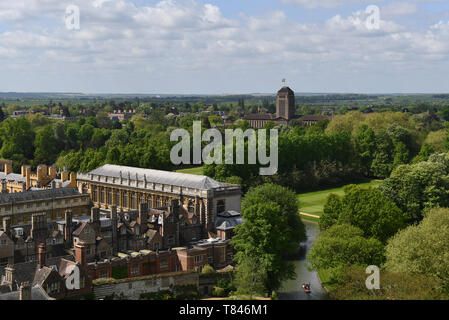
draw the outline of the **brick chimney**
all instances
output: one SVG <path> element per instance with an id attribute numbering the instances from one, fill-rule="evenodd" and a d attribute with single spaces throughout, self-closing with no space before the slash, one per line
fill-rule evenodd
<path id="1" fill-rule="evenodd" d="M 72 245 L 72 212 L 69 210 L 68 209 L 65 213 L 65 217 L 64 236 L 65 244 L 69 247 L 73 246 Z"/>
<path id="2" fill-rule="evenodd" d="M 76 187 L 76 174 L 75 172 L 71 172 L 70 175 L 70 184 L 72 187 Z"/>
<path id="3" fill-rule="evenodd" d="M 3 220 L 3 230 L 9 237 L 10 233 L 10 229 L 11 221 L 10 217 L 4 217 Z"/>
<path id="4" fill-rule="evenodd" d="M 61 182 L 67 181 L 69 179 L 69 175 L 68 171 L 64 170 L 65 171 L 61 172 Z"/>
<path id="5" fill-rule="evenodd" d="M 87 267 L 87 256 L 86 249 L 87 249 L 84 243 L 80 242 L 76 244 L 75 249 L 75 260 L 83 267 Z"/>
<path id="6" fill-rule="evenodd" d="M 31 169 L 32 168 L 29 167 L 25 168 L 26 185 L 26 190 L 29 190 L 31 187 Z"/>
<path id="7" fill-rule="evenodd" d="M 25 177 L 26 175 L 26 166 L 22 165 L 21 168 L 21 173 L 22 177 Z"/>
<path id="8" fill-rule="evenodd" d="M 39 269 L 45 266 L 46 260 L 46 248 L 45 243 L 40 243 L 38 249 L 38 267 Z"/>
<path id="9" fill-rule="evenodd" d="M 90 222 L 93 228 L 96 232 L 98 236 L 98 234 L 100 230 L 100 208 L 98 207 L 92 207 L 91 210 L 91 215 Z"/>
<path id="10" fill-rule="evenodd" d="M 111 208 L 110 215 L 112 231 L 112 241 L 113 253 L 114 255 L 117 254 L 118 250 L 118 244 L 117 225 L 118 225 L 117 220 L 117 207 L 116 205 L 112 205 Z"/>
<path id="11" fill-rule="evenodd" d="M 141 232 L 144 233 L 146 232 L 148 228 L 147 224 L 148 218 L 148 204 L 146 203 L 141 203 L 139 204 L 138 223 L 139 223 Z"/>
<path id="12" fill-rule="evenodd" d="M 57 168 L 54 166 L 52 166 L 48 168 L 48 175 L 49 175 L 51 179 L 55 179 L 57 175 Z"/>
<path id="13" fill-rule="evenodd" d="M 6 163 L 5 162 L 4 169 L 5 175 L 7 175 L 11 173 L 13 173 L 13 169 L 12 164 Z"/>
<path id="14" fill-rule="evenodd" d="M 32 300 L 32 296 L 31 291 L 32 290 L 31 285 L 29 282 L 22 282 L 19 289 L 19 300 Z"/>

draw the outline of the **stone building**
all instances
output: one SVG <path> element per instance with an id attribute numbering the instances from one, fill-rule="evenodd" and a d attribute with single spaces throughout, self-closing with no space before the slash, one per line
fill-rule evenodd
<path id="1" fill-rule="evenodd" d="M 5 267 L 0 267 L 0 293 L 4 294 L 10 292 L 16 291 L 28 286 L 37 286 L 42 288 L 48 296 L 58 299 L 71 296 L 86 294 L 91 292 L 91 278 L 88 274 L 85 247 L 81 244 L 76 246 L 73 251 L 67 255 L 49 258 L 47 254 L 45 243 L 41 243 L 38 248 L 38 259 L 34 261 L 19 263 L 9 264 Z M 79 281 L 79 288 L 68 288 L 66 280 L 76 272 L 80 272 L 77 274 Z"/>
<path id="2" fill-rule="evenodd" d="M 91 205 L 91 202 L 88 194 L 81 194 L 77 189 L 68 187 L 66 188 L 59 188 L 44 190 L 38 190 L 14 193 L 0 194 L 0 218 L 10 217 L 11 226 L 18 226 L 30 224 L 32 215 L 36 213 L 45 213 L 49 221 L 59 220 L 64 218 L 64 212 L 69 209 L 73 212 L 74 216 L 88 216 Z"/>
<path id="3" fill-rule="evenodd" d="M 263 128 L 267 122 L 272 122 L 279 125 L 288 125 L 289 121 L 296 118 L 295 113 L 295 96 L 293 91 L 288 87 L 285 86 L 278 91 L 276 99 L 276 114 L 264 113 L 266 114 L 249 114 L 244 117 L 245 120 L 247 120 L 252 128 Z"/>
<path id="4" fill-rule="evenodd" d="M 208 233 L 215 229 L 215 217 L 221 212 L 232 210 L 240 212 L 241 194 L 240 186 L 222 183 L 205 176 L 165 171 L 137 168 L 107 164 L 87 173 L 78 173 L 77 178 L 79 192 L 90 194 L 94 205 L 100 207 L 102 211 L 108 211 L 112 205 L 116 205 L 119 211 L 137 210 L 139 203 L 147 203 L 148 207 L 156 209 L 170 206 L 171 200 L 180 200 L 180 221 L 192 230 L 192 238 L 196 237 L 197 229 L 201 231 L 196 240 L 208 237 Z"/>
<path id="5" fill-rule="evenodd" d="M 56 166 L 47 167 L 46 165 L 38 165 L 36 172 L 32 172 L 30 166 L 22 166 L 20 175 L 13 172 L 12 160 L 4 160 L 0 162 L 0 179 L 1 183 L 0 188 L 1 193 L 10 193 L 21 192 L 30 190 L 69 187 L 76 187 L 76 175 L 73 171 L 69 176 L 67 169 L 58 174 Z"/>
<path id="6" fill-rule="evenodd" d="M 313 115 L 295 116 L 295 93 L 288 87 L 285 86 L 279 90 L 276 97 L 276 114 L 266 113 L 248 114 L 243 118 L 248 121 L 251 127 L 256 129 L 263 128 L 268 122 L 272 122 L 278 125 L 287 125 L 294 119 L 302 121 L 302 125 L 306 127 L 313 125 L 319 120 L 330 119 L 333 117 L 325 115 Z"/>

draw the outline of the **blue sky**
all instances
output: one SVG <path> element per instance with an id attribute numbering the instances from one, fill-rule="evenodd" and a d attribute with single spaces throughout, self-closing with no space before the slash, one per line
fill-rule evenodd
<path id="1" fill-rule="evenodd" d="M 38 92 L 133 93 L 207 94 L 276 92 L 283 77 L 296 92 L 412 93 L 417 92 L 449 92 L 449 1 L 413 0 L 409 1 L 357 0 L 73 0 L 16 0 L 0 2 L 0 91 Z M 80 8 L 80 30 L 68 30 L 65 21 L 65 9 L 72 3 Z M 370 29 L 366 22 L 370 15 L 364 11 L 370 4 L 379 7 L 379 26 Z"/>

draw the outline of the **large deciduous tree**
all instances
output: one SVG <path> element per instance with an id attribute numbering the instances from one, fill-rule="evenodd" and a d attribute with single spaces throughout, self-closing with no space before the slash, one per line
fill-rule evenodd
<path id="1" fill-rule="evenodd" d="M 386 256 L 387 260 L 385 264 L 386 269 L 393 272 L 399 272 L 409 274 L 419 274 L 431 276 L 437 278 L 445 289 L 449 291 L 449 208 L 434 208 L 429 211 L 418 225 L 411 226 L 399 232 L 391 239 L 386 247 Z"/>
<path id="2" fill-rule="evenodd" d="M 376 188 L 366 188 L 354 185 L 351 185 L 344 188 L 345 195 L 341 198 L 335 195 L 328 197 L 320 223 L 320 228 L 323 229 L 329 228 L 333 223 L 340 224 L 349 224 L 357 227 L 361 229 L 366 237 L 373 237 L 385 243 L 387 239 L 392 236 L 400 229 L 405 227 L 407 216 L 391 201 Z"/>
<path id="3" fill-rule="evenodd" d="M 292 263 L 284 259 L 286 255 L 294 253 L 300 242 L 306 239 L 305 228 L 298 214 L 299 209 L 296 195 L 288 189 L 274 184 L 266 184 L 249 190 L 242 202 L 242 215 L 245 222 L 237 227 L 232 242 L 237 251 L 236 260 L 239 265 L 244 264 L 247 256 L 257 256 L 261 262 L 258 268 L 265 268 L 266 274 L 263 285 L 268 293 L 280 287 L 282 281 L 293 277 L 295 273 Z"/>

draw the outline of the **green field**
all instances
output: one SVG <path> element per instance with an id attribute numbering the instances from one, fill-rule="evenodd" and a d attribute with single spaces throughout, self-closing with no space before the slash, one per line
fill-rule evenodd
<path id="1" fill-rule="evenodd" d="M 176 172 L 192 174 L 199 175 L 203 175 L 203 166 L 199 167 L 184 169 L 176 170 Z"/>
<path id="2" fill-rule="evenodd" d="M 320 216 L 322 214 L 325 201 L 328 195 L 332 193 L 342 196 L 344 194 L 343 190 L 344 186 L 339 188 L 336 188 L 319 191 L 312 192 L 308 193 L 300 194 L 298 196 L 300 203 L 300 211 L 306 213 Z M 381 182 L 373 180 L 373 181 L 366 183 L 359 184 L 359 185 L 368 187 L 369 186 L 375 187 L 379 186 Z"/>

